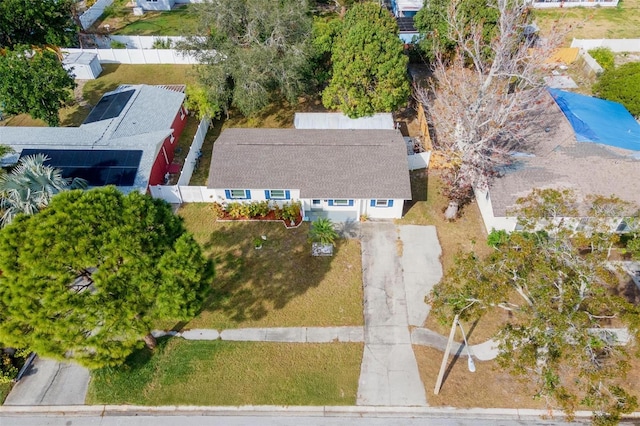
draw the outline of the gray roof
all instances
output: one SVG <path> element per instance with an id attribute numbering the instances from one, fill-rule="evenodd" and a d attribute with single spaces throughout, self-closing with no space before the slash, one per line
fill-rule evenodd
<path id="1" fill-rule="evenodd" d="M 62 63 L 66 65 L 71 65 L 75 64 L 88 65 L 97 58 L 97 54 L 89 52 L 76 52 L 67 54 L 63 59 Z"/>
<path id="2" fill-rule="evenodd" d="M 226 129 L 214 143 L 208 188 L 231 189 L 300 189 L 300 198 L 349 198 L 412 199 L 405 143 L 400 132 L 393 130 L 311 130 L 289 129 Z"/>
<path id="3" fill-rule="evenodd" d="M 518 157 L 514 167 L 507 169 L 502 177 L 495 180 L 490 190 L 492 204 L 495 217 L 502 217 L 515 208 L 516 199 L 528 195 L 533 188 L 567 188 L 575 190 L 579 202 L 589 195 L 615 196 L 640 206 L 640 161 L 636 152 L 589 142 L 577 142 L 572 127 L 556 104 L 552 102 L 544 120 L 535 125 L 530 139 L 533 156 Z"/>
<path id="4" fill-rule="evenodd" d="M 391 113 L 377 113 L 371 116 L 352 119 L 341 113 L 295 113 L 294 122 L 295 129 L 379 129 L 394 130 L 394 121 Z"/>
<path id="5" fill-rule="evenodd" d="M 184 99 L 184 86 L 171 86 L 123 85 L 107 95 L 121 91 L 135 89 L 135 93 L 127 103 L 118 117 L 81 125 L 80 127 L 0 127 L 0 144 L 9 146 L 18 154 L 24 149 L 59 149 L 63 150 L 82 149 L 109 149 L 142 150 L 143 153 L 134 186 L 138 190 L 146 190 L 151 170 L 165 138 L 171 134 L 173 121 Z M 10 158 L 18 158 L 15 153 Z"/>

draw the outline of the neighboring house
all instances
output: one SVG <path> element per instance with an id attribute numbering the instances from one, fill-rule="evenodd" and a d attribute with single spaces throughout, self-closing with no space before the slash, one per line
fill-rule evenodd
<path id="1" fill-rule="evenodd" d="M 589 195 L 615 196 L 640 206 L 640 126 L 621 104 L 558 90 L 551 89 L 550 92 L 556 102 L 552 103 L 547 115 L 534 126 L 530 140 L 532 146 L 529 153 L 516 153 L 514 165 L 506 169 L 503 176 L 494 181 L 489 191 L 476 191 L 476 199 L 488 233 L 491 229 L 511 231 L 517 228 L 518 219 L 510 214 L 516 208 L 516 199 L 527 196 L 534 188 L 574 189 L 579 202 Z M 583 227 L 588 219 L 583 216 L 575 218 L 560 218 L 566 226 Z M 613 229 L 623 232 L 625 225 L 621 218 L 615 218 L 610 224 Z M 585 215 L 585 208 L 582 204 L 581 214 Z"/>
<path id="2" fill-rule="evenodd" d="M 363 214 L 370 218 L 401 218 L 405 201 L 412 199 L 405 142 L 399 131 L 389 130 L 241 129 L 225 129 L 214 144 L 208 186 L 214 200 L 221 203 L 270 200 L 279 203 L 298 201 L 302 203 L 305 220 L 312 220 L 319 217 L 327 217 L 335 221 L 358 221 Z"/>
<path id="3" fill-rule="evenodd" d="M 423 0 L 391 0 L 391 5 L 393 14 L 397 17 L 414 17 L 417 13 L 423 6 L 424 2 Z"/>
<path id="4" fill-rule="evenodd" d="M 419 31 L 415 28 L 413 15 L 410 17 L 396 17 L 397 22 L 399 30 L 399 36 L 402 41 L 406 44 L 411 44 L 416 42 L 421 38 Z"/>
<path id="5" fill-rule="evenodd" d="M 14 164 L 20 156 L 44 153 L 51 159 L 45 164 L 61 169 L 64 177 L 80 177 L 86 179 L 90 186 L 114 185 L 125 192 L 135 190 L 146 193 L 149 185 L 162 184 L 174 156 L 174 149 L 186 122 L 186 111 L 183 106 L 185 85 L 168 86 L 124 85 L 103 96 L 80 127 L 0 127 L 0 144 L 10 146 L 15 152 L 0 159 L 2 165 Z"/>

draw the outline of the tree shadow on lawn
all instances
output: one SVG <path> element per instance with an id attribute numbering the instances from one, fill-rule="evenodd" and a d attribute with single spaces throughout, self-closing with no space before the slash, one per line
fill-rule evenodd
<path id="1" fill-rule="evenodd" d="M 322 282 L 330 268 L 333 257 L 312 257 L 310 251 L 310 244 L 307 240 L 306 227 L 276 231 L 272 224 L 268 227 L 258 222 L 244 222 L 240 226 L 224 225 L 212 233 L 208 242 L 205 246 L 205 250 L 215 247 L 228 247 L 225 251 L 213 254 L 216 271 L 212 293 L 204 305 L 204 311 L 213 312 L 220 311 L 234 322 L 263 319 L 270 311 L 283 309 L 295 298 L 318 286 Z M 269 235 L 260 250 L 255 249 L 253 240 L 260 235 Z M 337 242 L 334 251 L 334 257 L 339 252 L 341 242 Z"/>

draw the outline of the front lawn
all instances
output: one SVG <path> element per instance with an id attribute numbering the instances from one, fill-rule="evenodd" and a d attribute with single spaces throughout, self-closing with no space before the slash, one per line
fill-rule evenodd
<path id="1" fill-rule="evenodd" d="M 333 257 L 311 257 L 308 239 L 309 223 L 303 223 L 298 229 L 286 229 L 281 222 L 215 222 L 212 204 L 206 203 L 185 204 L 179 211 L 187 227 L 204 249 L 206 255 L 214 260 L 216 272 L 213 284 L 213 291 L 204 311 L 183 327 L 190 328 L 283 327 L 304 326 L 351 326 L 363 324 L 363 299 L 360 242 L 354 240 L 339 240 Z M 267 237 L 261 250 L 254 249 L 253 239 L 263 235 Z M 163 327 L 172 328 L 175 324 L 164 323 Z"/>
<path id="2" fill-rule="evenodd" d="M 159 345 L 152 357 L 146 348 L 133 354 L 124 366 L 93 371 L 86 404 L 184 405 L 355 405 L 363 345 L 354 343 L 300 344 L 212 341 L 186 341 L 179 338 L 159 339 Z"/>

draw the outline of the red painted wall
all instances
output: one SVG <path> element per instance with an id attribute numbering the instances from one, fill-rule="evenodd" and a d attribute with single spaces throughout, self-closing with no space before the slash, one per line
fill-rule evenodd
<path id="1" fill-rule="evenodd" d="M 181 108 L 176 115 L 172 124 L 171 128 L 174 129 L 173 136 L 176 138 L 172 144 L 170 136 L 165 139 L 162 146 L 166 152 L 166 158 L 161 148 L 156 158 L 150 174 L 149 185 L 158 185 L 164 183 L 164 177 L 168 170 L 169 166 L 172 162 L 174 157 L 174 151 L 179 139 L 186 124 L 187 118 L 187 113 L 184 114 L 184 119 L 181 118 L 181 111 L 183 111 L 182 105 Z"/>

